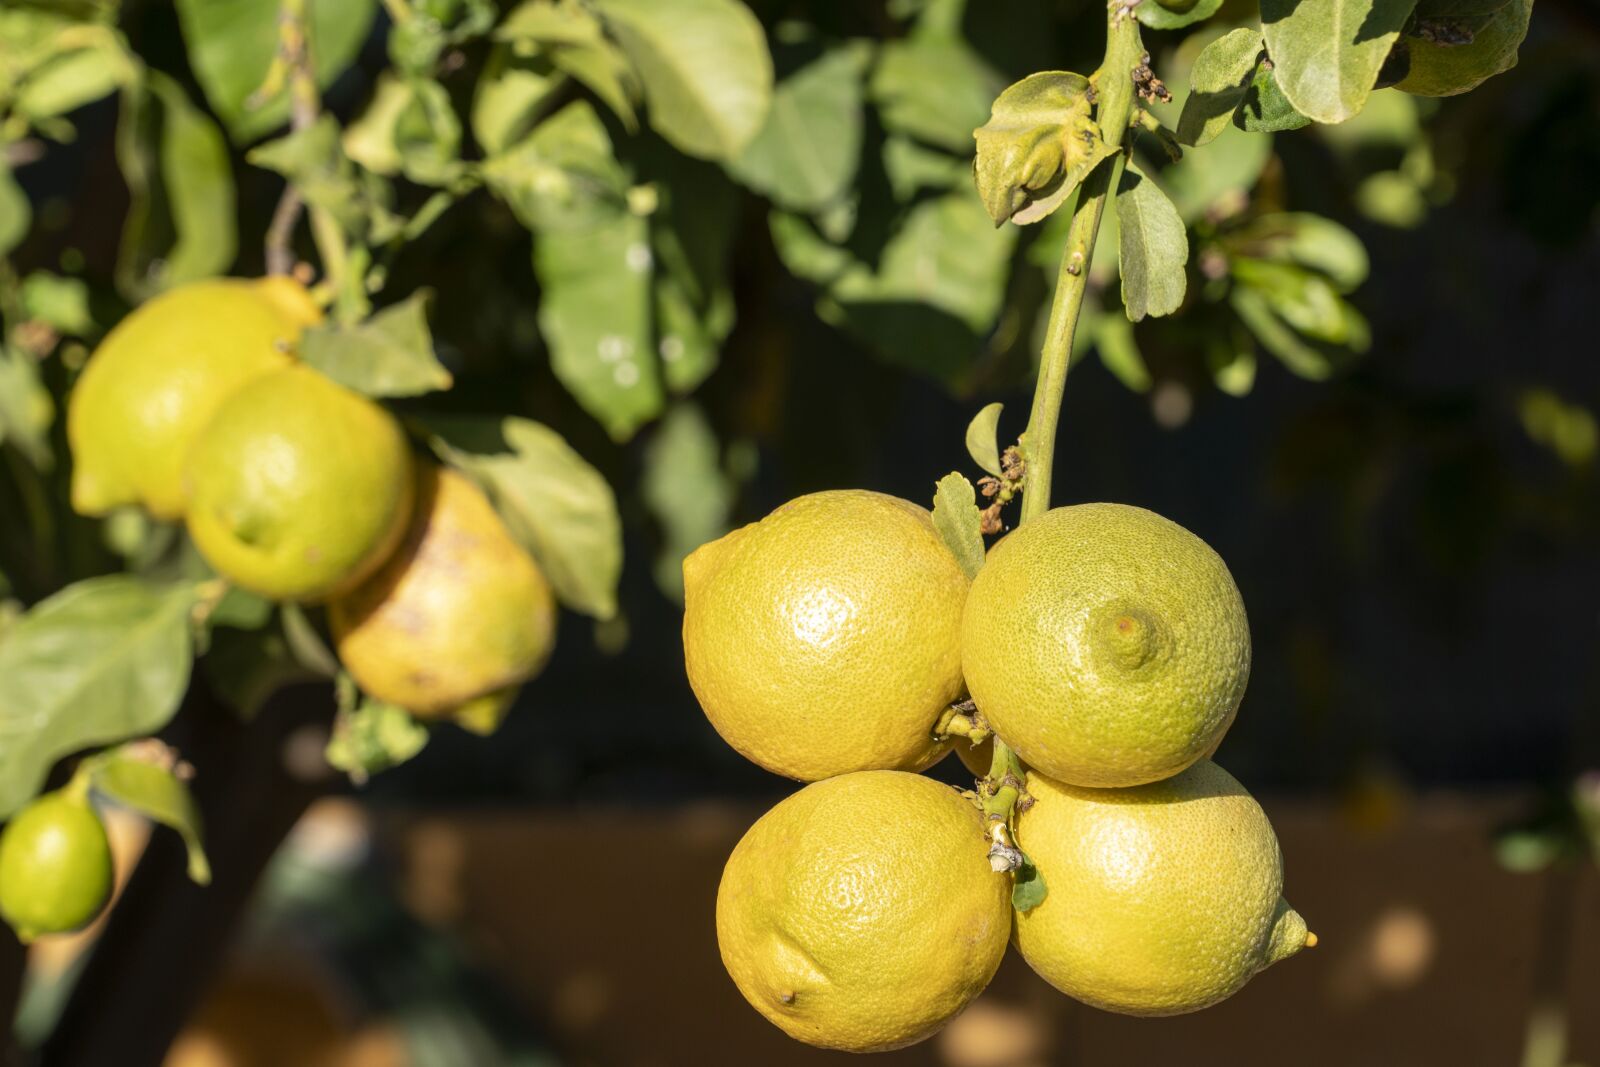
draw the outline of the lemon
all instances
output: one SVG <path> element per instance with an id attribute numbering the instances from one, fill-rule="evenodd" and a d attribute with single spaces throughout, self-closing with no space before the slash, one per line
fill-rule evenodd
<path id="1" fill-rule="evenodd" d="M 411 511 L 414 489 L 409 446 L 397 421 L 380 406 L 302 365 L 265 374 L 227 399 L 193 442 L 185 474 L 188 530 L 198 550 L 221 576 L 262 596 L 282 600 L 315 600 L 343 592 L 379 567 L 404 534 Z"/>
<path id="2" fill-rule="evenodd" d="M 757 1010 L 795 1039 L 823 1047 L 861 1052 L 900 1048 L 932 1035 L 987 985 L 1005 952 L 1009 930 L 1009 879 L 989 869 L 981 816 L 975 805 L 948 786 L 914 773 L 884 770 L 851 773 L 809 785 L 772 808 L 745 834 L 728 860 L 717 896 L 716 923 L 723 962 L 738 988 Z"/>
<path id="3" fill-rule="evenodd" d="M 340 660 L 365 692 L 425 717 L 437 717 L 526 680 L 541 669 L 553 645 L 556 609 L 550 585 L 530 555 L 512 538 L 484 493 L 461 473 L 428 465 L 420 471 L 417 505 L 405 542 L 377 572 L 349 593 L 329 603 L 329 619 Z"/>
<path id="4" fill-rule="evenodd" d="M 1258 971 L 1315 943 L 1302 917 L 1282 899 L 1282 859 L 1273 829 L 1258 804 L 1230 774 L 1204 760 L 1170 780 L 1128 789 L 1087 789 L 1062 784 L 1032 773 L 1027 785 L 1034 802 L 1018 819 L 1017 841 L 1042 874 L 1048 895 L 1036 908 L 1015 914 L 1015 944 L 1033 969 L 1059 990 L 1096 1007 L 1133 1015 L 1171 1015 L 1205 1008 L 1234 994 Z"/>
<path id="5" fill-rule="evenodd" d="M 934 529 L 929 511 L 909 502 L 874 492 L 849 490 L 814 493 L 786 503 L 764 519 L 696 550 L 684 562 L 686 605 L 683 633 L 688 678 L 707 716 L 725 740 L 748 759 L 776 773 L 808 782 L 858 769 L 922 769 L 948 750 L 930 736 L 940 712 L 963 693 L 960 658 L 961 613 L 969 581 Z"/>
<path id="6" fill-rule="evenodd" d="M 0 913 L 25 943 L 43 934 L 67 932 L 89 924 L 106 905 L 112 890 L 112 859 L 106 830 L 86 798 L 61 791 L 40 797 L 15 814 L 0 835 Z"/>
<path id="7" fill-rule="evenodd" d="M 1492 15 L 1486 25 L 1476 31 L 1470 43 L 1453 45 L 1435 43 L 1416 38 L 1406 38 L 1410 65 L 1406 77 L 1395 86 L 1402 91 L 1423 96 L 1451 96 L 1470 91 L 1489 78 L 1513 68 L 1518 60 L 1518 51 L 1528 31 L 1533 0 L 1511 0 Z"/>
<path id="8" fill-rule="evenodd" d="M 1060 781 L 1087 786 L 1131 786 L 1175 775 L 1212 749 L 1233 719 L 1249 677 L 1250 639 L 1243 602 L 1225 564 L 1205 543 L 1180 526 L 1144 509 L 1116 504 L 1087 504 L 1055 509 L 1024 524 L 994 547 L 972 586 L 963 623 L 963 662 L 970 693 L 990 725 L 1029 765 Z"/>
<path id="9" fill-rule="evenodd" d="M 289 278 L 275 277 L 257 280 L 219 279 L 190 283 L 157 296 L 131 313 L 112 330 L 89 359 L 68 400 L 67 431 L 73 459 L 71 503 L 81 514 L 100 515 L 122 505 L 139 504 L 161 519 L 176 519 L 183 512 L 182 466 L 191 441 L 227 396 L 259 375 L 291 364 L 288 350 L 306 326 L 319 321 L 320 313 L 303 287 Z"/>

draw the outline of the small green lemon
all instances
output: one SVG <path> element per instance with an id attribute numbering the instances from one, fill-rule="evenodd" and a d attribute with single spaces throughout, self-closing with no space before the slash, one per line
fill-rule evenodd
<path id="1" fill-rule="evenodd" d="M 1394 87 L 1412 94 L 1435 97 L 1457 95 L 1474 89 L 1489 78 L 1513 68 L 1517 64 L 1519 48 L 1528 31 L 1533 0 L 1510 0 L 1490 17 L 1487 24 L 1476 30 L 1470 42 L 1462 44 L 1435 43 L 1412 37 L 1405 38 L 1409 61 L 1408 74 Z"/>
<path id="2" fill-rule="evenodd" d="M 1022 525 L 994 547 L 972 586 L 963 622 L 963 666 L 972 697 L 990 725 L 1029 765 L 1060 781 L 1087 786 L 1131 786 L 1172 776 L 1211 751 L 1233 719 L 1249 678 L 1251 645 L 1244 605 L 1225 563 L 1205 543 L 1180 526 L 1144 509 L 1116 504 L 1087 504 L 1055 509 Z"/>
<path id="3" fill-rule="evenodd" d="M 981 815 L 975 806 L 950 787 L 919 775 L 896 771 L 862 771 L 811 784 L 770 809 L 744 836 L 727 862 L 717 897 L 716 920 L 722 960 L 740 991 L 757 1010 L 792 1037 L 817 1046 L 861 1052 L 901 1048 L 932 1035 L 987 986 L 1005 952 L 1010 925 L 1010 880 L 990 869 Z"/>
<path id="4" fill-rule="evenodd" d="M 930 735 L 941 710 L 962 694 L 959 629 L 969 581 L 934 529 L 929 511 L 904 500 L 865 490 L 814 493 L 788 502 L 765 518 L 696 550 L 684 562 L 685 594 L 684 641 L 688 678 L 707 716 L 724 739 L 745 757 L 773 772 L 808 782 L 862 768 L 921 770 L 948 751 Z"/>
<path id="5" fill-rule="evenodd" d="M 58 792 L 41 796 L 14 815 L 0 835 L 0 914 L 25 943 L 43 934 L 67 932 L 81 928 L 93 920 L 105 906 L 112 892 L 113 868 L 109 843 L 104 826 L 86 798 Z"/>
<path id="6" fill-rule="evenodd" d="M 302 365 L 265 374 L 226 400 L 193 442 L 186 470 L 187 526 L 197 549 L 220 575 L 251 591 L 277 600 L 317 600 L 342 593 L 373 573 L 405 535 L 415 493 L 409 445 L 396 419 L 380 406 Z"/>
<path id="7" fill-rule="evenodd" d="M 261 374 L 290 365 L 288 350 L 305 327 L 320 320 L 320 312 L 303 287 L 289 278 L 273 277 L 259 280 L 219 279 L 190 283 L 157 296 L 120 321 L 90 357 L 68 400 L 67 431 L 74 462 L 71 485 L 72 506 L 82 514 L 101 515 L 123 505 L 139 504 L 161 519 L 179 518 L 183 509 L 182 466 L 191 441 L 229 395 Z"/>
<path id="8" fill-rule="evenodd" d="M 541 669 L 553 646 L 556 610 L 552 589 L 533 559 L 511 536 L 483 492 L 459 472 L 428 465 L 421 469 L 416 510 L 404 543 L 378 571 L 347 594 L 329 602 L 329 618 L 339 658 L 365 692 L 425 717 L 438 717 L 527 680 Z M 495 710 L 492 700 L 482 708 L 486 714 Z"/>
<path id="9" fill-rule="evenodd" d="M 1033 969 L 1058 989 L 1093 1006 L 1132 1015 L 1172 1015 L 1205 1008 L 1237 992 L 1260 970 L 1315 943 L 1301 916 L 1282 899 L 1282 860 L 1275 834 L 1260 806 L 1234 778 L 1212 762 L 1201 761 L 1173 779 L 1128 789 L 1084 789 L 1030 773 L 1027 784 L 1034 803 L 1018 818 L 1017 839 L 1043 877 L 1048 894 L 1038 907 L 1015 914 L 1015 944 Z"/>

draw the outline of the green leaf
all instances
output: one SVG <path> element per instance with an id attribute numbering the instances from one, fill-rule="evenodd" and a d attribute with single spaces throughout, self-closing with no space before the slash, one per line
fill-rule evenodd
<path id="1" fill-rule="evenodd" d="M 1230 262 L 1230 270 L 1236 282 L 1258 292 L 1278 316 L 1299 332 L 1314 339 L 1336 345 L 1351 343 L 1354 323 L 1347 312 L 1347 306 L 1326 278 L 1291 263 L 1236 257 Z"/>
<path id="2" fill-rule="evenodd" d="M 189 101 L 181 86 L 165 75 L 152 69 L 142 85 L 125 90 L 116 138 L 117 158 L 129 190 L 131 202 L 124 228 L 117 270 L 119 288 L 128 296 L 140 299 L 187 282 L 227 272 L 236 251 L 235 191 L 226 143 L 214 123 Z"/>
<path id="3" fill-rule="evenodd" d="M 863 118 L 863 75 L 872 51 L 863 41 L 833 47 L 777 84 L 765 123 L 740 155 L 729 162 L 729 171 L 741 182 L 790 210 L 814 210 L 834 201 L 846 191 L 857 171 L 861 149 Z"/>
<path id="4" fill-rule="evenodd" d="M 698 406 L 687 402 L 675 406 L 663 419 L 646 449 L 641 484 L 642 497 L 661 527 L 663 535 L 654 570 L 657 585 L 667 595 L 680 602 L 683 595 L 682 561 L 691 551 L 727 532 L 734 499 L 734 486 L 722 468 L 719 442 Z"/>
<path id="5" fill-rule="evenodd" d="M 25 193 L 15 179 L 4 158 L 4 154 L 0 152 L 0 256 L 6 256 L 25 239 L 32 223 L 31 205 Z"/>
<path id="6" fill-rule="evenodd" d="M 1253 28 L 1240 27 L 1213 41 L 1197 57 L 1190 75 L 1190 94 L 1184 102 L 1177 129 L 1177 137 L 1182 144 L 1200 146 L 1209 143 L 1225 130 L 1233 114 L 1245 95 L 1262 48 L 1261 33 Z"/>
<path id="7" fill-rule="evenodd" d="M 741 197 L 732 182 L 716 167 L 665 151 L 651 160 L 648 173 L 659 202 L 649 221 L 654 260 L 654 300 L 656 345 L 666 386 L 680 396 L 697 386 L 717 365 L 720 347 L 734 323 L 735 307 L 729 276 L 729 264 L 740 218 Z"/>
<path id="8" fill-rule="evenodd" d="M 1191 0 L 1187 3 L 1179 2 L 1164 4 L 1157 0 L 1145 0 L 1133 9 L 1140 22 L 1151 29 L 1160 30 L 1169 30 L 1182 28 L 1211 17 L 1220 9 L 1223 0 Z"/>
<path id="9" fill-rule="evenodd" d="M 653 257 L 648 240 L 648 221 L 626 212 L 606 224 L 583 230 L 543 232 L 534 241 L 534 267 L 541 289 L 538 317 L 556 376 L 590 414 L 599 420 L 615 440 L 627 440 L 639 427 L 657 416 L 664 406 L 664 392 L 653 346 L 651 315 Z"/>
<path id="10" fill-rule="evenodd" d="M 287 92 L 258 108 L 250 108 L 250 97 L 262 86 L 279 45 L 277 22 L 281 0 L 177 0 L 178 14 L 192 69 L 214 111 L 219 115 L 236 143 L 250 142 L 282 125 L 288 117 Z M 308 46 L 319 86 L 326 87 L 351 63 L 371 28 L 378 0 L 313 0 L 307 5 L 309 17 Z"/>
<path id="11" fill-rule="evenodd" d="M 202 844 L 201 814 L 187 786 L 170 770 L 125 749 L 94 757 L 90 775 L 90 784 L 94 790 L 109 799 L 179 833 L 184 840 L 188 853 L 188 877 L 200 886 L 210 884 L 211 869 Z"/>
<path id="12" fill-rule="evenodd" d="M 188 683 L 192 648 L 189 616 L 196 599 L 195 582 L 159 585 L 124 574 L 79 581 L 35 606 L 8 630 L 0 647 L 0 819 L 8 815 L 36 793 L 56 759 L 87 747 L 154 733 L 163 727 L 175 711 Z"/>
<path id="13" fill-rule="evenodd" d="M 358 392 L 374 397 L 413 396 L 452 387 L 452 376 L 437 360 L 426 317 L 427 291 L 418 291 L 399 303 L 378 312 L 367 321 L 354 325 L 328 323 L 308 329 L 299 342 L 298 353 L 301 360 L 330 378 Z"/>
<path id="14" fill-rule="evenodd" d="M 500 45 L 493 50 L 476 84 L 470 117 L 473 136 L 491 158 L 525 136 L 555 99 L 557 90 L 567 82 L 545 58 L 516 56 L 508 45 Z"/>
<path id="15" fill-rule="evenodd" d="M 56 414 L 54 401 L 48 388 L 43 382 L 38 365 L 31 357 L 16 349 L 0 348 L 0 441 L 8 442 L 18 449 L 38 471 L 52 470 L 54 461 L 49 432 Z"/>
<path id="16" fill-rule="evenodd" d="M 1106 314 L 1098 317 L 1095 323 L 1094 343 L 1102 364 L 1129 390 L 1140 393 L 1147 392 L 1152 384 L 1152 379 L 1136 341 L 1132 324 L 1125 316 Z"/>
<path id="17" fill-rule="evenodd" d="M 1343 226 L 1325 217 L 1309 213 L 1295 212 L 1260 216 L 1245 227 L 1229 235 L 1229 243 L 1256 257 L 1297 264 L 1325 274 L 1340 292 L 1350 292 L 1366 279 L 1369 269 L 1367 253 L 1360 239 Z"/>
<path id="18" fill-rule="evenodd" d="M 1251 133 L 1265 133 L 1284 132 L 1302 128 L 1310 124 L 1312 120 L 1295 109 L 1282 92 L 1275 75 L 1275 69 L 1270 60 L 1264 58 L 1257 67 L 1239 105 L 1233 116 L 1233 123 L 1240 130 Z"/>
<path id="19" fill-rule="evenodd" d="M 1261 344 L 1298 376 L 1315 381 L 1327 380 L 1332 374 L 1334 368 L 1326 355 L 1302 339 L 1276 316 L 1266 300 L 1255 290 L 1240 286 L 1233 289 L 1229 296 L 1230 303 L 1240 319 Z"/>
<path id="20" fill-rule="evenodd" d="M 611 139 L 591 104 L 577 99 L 537 125 L 527 137 L 484 163 L 482 172 L 489 187 L 508 204 L 523 224 L 534 230 L 577 230 L 612 222 L 625 210 L 629 178 L 614 155 Z"/>
<path id="21" fill-rule="evenodd" d="M 1019 912 L 1026 912 L 1038 906 L 1046 899 L 1048 892 L 1044 877 L 1028 856 L 1024 852 L 1022 866 L 1013 873 L 1012 907 Z"/>
<path id="22" fill-rule="evenodd" d="M 291 181 L 308 203 L 329 212 L 342 230 L 362 241 L 382 242 L 399 232 L 403 225 L 386 207 L 387 185 L 377 174 L 361 175 L 344 150 L 338 120 L 325 112 L 310 126 L 253 148 L 245 157 L 251 164 L 275 171 Z"/>
<path id="23" fill-rule="evenodd" d="M 214 629 L 212 633 L 211 645 L 200 661 L 200 667 L 212 691 L 244 719 L 251 719 L 279 689 L 292 684 L 325 682 L 337 672 L 337 661 L 332 661 L 333 672 L 308 667 L 296 656 L 285 633 L 287 620 L 284 616 L 279 625 L 259 630 Z"/>
<path id="24" fill-rule="evenodd" d="M 975 577 L 984 563 L 985 553 L 981 530 L 981 513 L 976 504 L 976 495 L 972 483 L 959 473 L 953 471 L 937 482 L 932 511 L 933 523 L 945 544 L 969 578 Z"/>
<path id="25" fill-rule="evenodd" d="M 974 172 L 979 195 L 996 226 L 1008 220 L 1021 224 L 1036 222 L 1055 211 L 1099 163 L 1115 154 L 1090 116 L 1090 82 L 1080 75 L 1059 71 L 1034 74 L 1010 86 L 995 100 L 989 120 L 974 132 L 977 153 Z"/>
<path id="26" fill-rule="evenodd" d="M 929 147 L 903 134 L 891 134 L 884 139 L 882 156 L 884 168 L 896 201 L 900 203 L 911 203 L 925 188 L 945 192 L 965 185 L 972 180 L 972 159 L 963 157 L 959 158 L 943 150 Z"/>
<path id="27" fill-rule="evenodd" d="M 352 709 L 341 709 L 336 718 L 332 735 L 325 750 L 325 757 L 330 766 L 347 774 L 358 785 L 364 783 L 370 775 L 406 762 L 420 753 L 429 740 L 429 731 L 401 707 L 368 698 Z"/>
<path id="28" fill-rule="evenodd" d="M 1182 218 L 1164 192 L 1129 161 L 1118 184 L 1115 202 L 1120 235 L 1119 265 L 1123 300 L 1128 319 L 1137 322 L 1148 316 L 1162 316 L 1176 311 L 1182 304 L 1186 289 L 1187 235 Z"/>
<path id="29" fill-rule="evenodd" d="M 1003 409 L 1003 402 L 994 402 L 987 405 L 970 421 L 966 431 L 965 442 L 969 454 L 979 467 L 991 475 L 999 477 L 1002 471 L 997 435 L 998 420 Z"/>
<path id="30" fill-rule="evenodd" d="M 1512 0 L 1490 14 L 1486 23 L 1474 30 L 1470 43 L 1449 45 L 1407 36 L 1405 43 L 1409 53 L 1410 69 L 1396 87 L 1405 92 L 1425 96 L 1448 96 L 1468 92 L 1489 78 L 1516 66 L 1520 47 L 1528 32 L 1533 0 Z"/>
<path id="31" fill-rule="evenodd" d="M 488 493 L 514 537 L 533 555 L 564 605 L 600 619 L 616 614 L 616 586 L 622 563 L 621 525 L 613 492 L 603 476 L 571 449 L 560 435 L 542 424 L 519 418 L 438 418 L 425 419 L 433 448 L 440 458 L 473 477 Z"/>
<path id="32" fill-rule="evenodd" d="M 120 86 L 132 84 L 138 77 L 137 60 L 132 57 L 115 32 L 107 26 L 80 26 L 57 37 L 59 43 L 71 42 L 30 72 L 16 93 L 12 105 L 20 116 L 33 121 L 65 114 L 108 95 Z"/>
<path id="33" fill-rule="evenodd" d="M 883 43 L 869 85 L 869 92 L 889 133 L 903 133 L 916 139 L 966 156 L 972 151 L 972 132 L 988 119 L 991 103 L 1004 87 L 1003 78 L 960 38 L 921 35 Z"/>
<path id="34" fill-rule="evenodd" d="M 725 160 L 737 157 L 761 129 L 770 104 L 773 85 L 773 65 L 761 24 L 739 0 L 679 0 L 667 6 L 655 0 L 595 0 L 594 6 L 633 63 L 645 91 L 650 125 L 680 151 L 700 158 Z"/>
<path id="35" fill-rule="evenodd" d="M 1287 101 L 1296 111 L 1320 123 L 1339 123 L 1360 112 L 1416 0 L 1260 0 L 1264 41 L 1274 66 L 1274 76 Z"/>
<path id="36" fill-rule="evenodd" d="M 1207 365 L 1217 388 L 1228 395 L 1239 397 L 1247 395 L 1253 387 L 1257 369 L 1256 353 L 1248 335 L 1235 324 L 1225 332 L 1212 332 L 1207 335 L 1206 342 Z"/>
<path id="37" fill-rule="evenodd" d="M 88 287 L 81 279 L 61 276 L 45 271 L 34 271 L 23 280 L 20 296 L 23 309 L 28 318 L 45 323 L 58 332 L 69 336 L 86 337 L 95 332 L 96 327 L 89 309 Z"/>

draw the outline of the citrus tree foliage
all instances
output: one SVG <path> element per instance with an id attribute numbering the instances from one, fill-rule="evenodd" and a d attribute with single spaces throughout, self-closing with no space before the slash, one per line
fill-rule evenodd
<path id="1" fill-rule="evenodd" d="M 79 559 L 56 558 L 52 545 L 85 523 L 63 509 L 60 410 L 91 348 L 130 306 L 189 280 L 259 269 L 262 233 L 242 229 L 242 191 L 285 183 L 310 220 L 288 240 L 330 317 L 303 337 L 296 357 L 346 386 L 395 406 L 416 442 L 478 483 L 571 611 L 606 620 L 616 613 L 623 537 L 616 489 L 654 518 L 662 535 L 656 575 L 675 596 L 681 555 L 726 528 L 748 456 L 719 438 L 692 396 L 717 366 L 735 322 L 736 247 L 751 226 L 789 274 L 808 285 L 820 318 L 881 359 L 963 392 L 1025 375 L 1047 315 L 1076 197 L 1097 168 L 1119 168 L 1091 263 L 1077 340 L 1133 391 L 1152 388 L 1146 343 L 1189 353 L 1222 392 L 1248 394 L 1265 353 L 1294 375 L 1322 380 L 1366 350 L 1369 331 L 1351 299 L 1368 272 L 1364 249 L 1346 228 L 1262 190 L 1276 163 L 1274 138 L 1304 127 L 1351 167 L 1381 144 L 1400 165 L 1360 175 L 1357 202 L 1375 220 L 1407 226 L 1427 208 L 1432 162 L 1414 97 L 1461 93 L 1515 64 L 1532 0 L 1261 0 L 1259 12 L 1217 3 L 1122 3 L 1147 33 L 1131 155 L 1100 124 L 1106 89 L 1084 74 L 999 69 L 976 30 L 1026 34 L 956 0 L 896 0 L 880 22 L 827 11 L 765 23 L 740 0 L 177 0 L 184 61 L 140 55 L 124 36 L 118 0 L 25 0 L 0 9 L 0 437 L 21 506 L 0 522 L 0 819 L 33 797 L 58 759 L 162 730 L 182 702 L 196 656 L 216 690 L 248 715 L 282 682 L 339 675 L 315 611 L 269 603 L 219 583 L 178 529 L 129 511 L 102 520 Z M 408 247 L 490 205 L 525 232 L 534 355 L 565 393 L 538 403 L 571 408 L 616 444 L 645 433 L 638 485 L 616 486 L 520 398 L 459 391 L 460 363 L 434 335 L 429 292 L 389 284 Z M 111 293 L 91 286 L 79 263 L 20 271 L 46 205 L 16 174 L 76 135 L 86 107 L 115 98 L 115 161 L 128 195 Z M 395 709 L 366 701 L 342 685 L 346 724 L 336 761 L 375 768 L 416 751 L 419 736 Z M 969 487 L 940 483 L 940 524 L 970 548 L 977 509 Z M 977 461 L 997 473 L 993 411 L 975 428 Z M 305 46 L 295 66 L 282 31 L 287 17 Z"/>

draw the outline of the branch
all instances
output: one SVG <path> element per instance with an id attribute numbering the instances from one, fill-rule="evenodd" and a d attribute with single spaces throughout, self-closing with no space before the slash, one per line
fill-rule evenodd
<path id="1" fill-rule="evenodd" d="M 291 130 L 300 131 L 314 124 L 318 115 L 319 101 L 306 30 L 306 0 L 283 0 L 278 15 L 279 47 L 262 87 L 252 94 L 251 106 L 261 106 L 288 86 Z M 304 207 L 304 199 L 291 181 L 280 198 L 265 236 L 265 258 L 268 275 L 289 274 L 295 265 L 291 241 Z"/>

